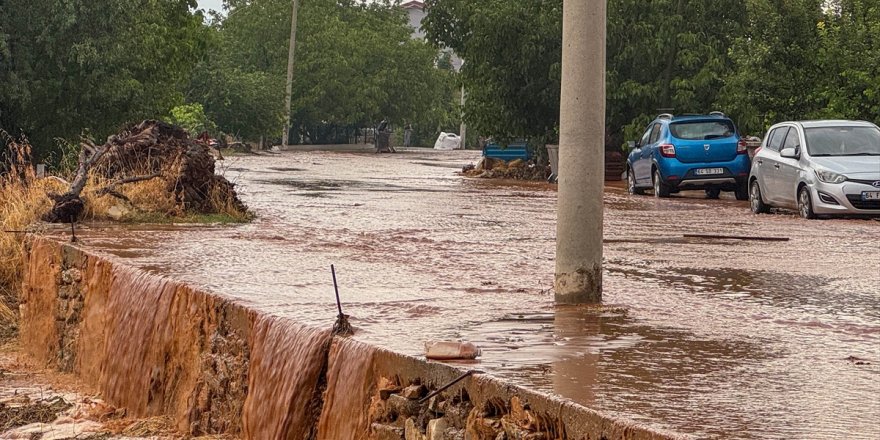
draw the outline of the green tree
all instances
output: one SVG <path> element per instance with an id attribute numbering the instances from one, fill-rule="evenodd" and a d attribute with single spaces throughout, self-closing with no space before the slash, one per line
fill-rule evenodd
<path id="1" fill-rule="evenodd" d="M 188 80 L 192 62 L 202 49 L 203 17 L 195 10 L 196 0 L 46 0 L 40 1 L 4 0 L 0 9 L 0 81 L 0 121 L 7 130 L 27 132 L 39 153 L 45 154 L 53 147 L 55 138 L 75 138 L 85 128 L 97 136 L 104 136 L 130 120 L 166 115 L 170 108 L 182 102 L 182 87 Z"/>
<path id="2" fill-rule="evenodd" d="M 175 124 L 185 129 L 193 138 L 204 132 L 216 135 L 216 125 L 207 116 L 201 103 L 181 105 L 177 106 L 171 109 L 170 114 L 170 121 Z"/>
<path id="3" fill-rule="evenodd" d="M 733 40 L 730 49 L 734 63 L 734 69 L 727 79 L 719 97 L 720 106 L 734 116 L 741 132 L 759 135 L 771 124 L 785 120 L 803 119 L 816 112 L 823 106 L 816 92 L 823 77 L 835 75 L 835 71 L 822 71 L 819 56 L 821 45 L 818 25 L 823 19 L 822 7 L 825 0 L 747 0 L 744 12 L 748 25 L 742 35 Z"/>
<path id="4" fill-rule="evenodd" d="M 425 7 L 430 11 L 423 23 L 428 39 L 440 47 L 450 48 L 464 60 L 461 77 L 468 96 L 464 112 L 466 121 L 471 129 L 503 139 L 527 138 L 538 144 L 542 144 L 553 139 L 558 125 L 561 71 L 561 34 L 562 0 L 524 2 L 509 0 L 491 0 L 476 2 L 465 0 L 428 0 Z"/>
<path id="5" fill-rule="evenodd" d="M 358 3 L 347 0 L 311 0 L 303 2 L 299 13 L 292 109 L 292 124 L 308 142 L 321 141 L 320 127 L 336 127 L 371 126 L 384 117 L 401 124 L 405 119 L 419 126 L 437 126 L 453 108 L 451 72 L 434 67 L 439 51 L 423 41 L 412 39 L 404 11 L 389 2 Z M 222 130 L 235 132 L 249 139 L 263 135 L 280 137 L 291 8 L 290 0 L 229 0 L 227 17 L 214 26 L 215 38 L 210 57 L 202 62 L 199 75 L 194 76 L 190 95 L 193 101 L 202 102 L 207 112 Z"/>
<path id="6" fill-rule="evenodd" d="M 825 19 L 817 24 L 821 42 L 818 55 L 821 72 L 834 72 L 820 76 L 817 93 L 819 102 L 823 107 L 814 111 L 810 116 L 820 118 L 834 118 L 861 119 L 880 123 L 880 4 L 872 0 L 835 0 L 826 4 Z"/>
<path id="7" fill-rule="evenodd" d="M 741 33 L 743 16 L 739 12 L 744 0 L 659 0 L 648 2 L 637 0 L 610 0 L 608 9 L 607 96 L 608 147 L 617 148 L 624 142 L 627 126 L 631 132 L 639 131 L 662 107 L 680 112 L 707 112 L 712 110 L 724 80 L 734 66 L 726 51 L 732 39 Z M 427 0 L 429 12 L 424 24 L 428 37 L 437 44 L 454 50 L 466 61 L 462 74 L 469 96 L 465 111 L 467 121 L 479 131 L 504 138 L 521 137 L 542 140 L 554 137 L 559 118 L 562 0 L 523 2 L 512 0 L 492 0 L 477 2 L 465 0 Z"/>
<path id="8" fill-rule="evenodd" d="M 742 11 L 744 0 L 660 0 L 649 2 L 630 0 L 611 0 L 608 14 L 607 95 L 608 147 L 618 147 L 626 140 L 631 140 L 640 136 L 646 124 L 663 110 L 678 113 L 707 113 L 714 110 L 727 110 L 716 106 L 719 91 L 735 66 L 727 53 L 731 42 L 743 32 L 744 21 Z"/>

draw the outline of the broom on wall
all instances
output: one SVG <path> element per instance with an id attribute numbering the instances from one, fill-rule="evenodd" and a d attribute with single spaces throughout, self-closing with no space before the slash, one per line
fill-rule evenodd
<path id="1" fill-rule="evenodd" d="M 345 336 L 353 335 L 354 332 L 352 327 L 348 320 L 348 315 L 343 314 L 339 294 L 334 265 L 331 264 L 331 269 L 338 311 L 338 316 L 332 330 L 332 335 Z"/>

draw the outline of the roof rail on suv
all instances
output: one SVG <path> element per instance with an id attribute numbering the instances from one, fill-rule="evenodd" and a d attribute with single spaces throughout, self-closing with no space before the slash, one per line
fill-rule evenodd
<path id="1" fill-rule="evenodd" d="M 715 116 L 726 117 L 726 116 L 723 112 L 719 111 L 713 111 L 709 113 L 710 115 Z"/>
<path id="2" fill-rule="evenodd" d="M 666 119 L 671 120 L 675 117 L 671 114 L 669 113 L 664 113 L 662 114 L 661 114 L 656 118 L 661 119 Z"/>

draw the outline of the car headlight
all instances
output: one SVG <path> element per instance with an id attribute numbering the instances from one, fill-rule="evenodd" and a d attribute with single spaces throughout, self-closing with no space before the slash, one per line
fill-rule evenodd
<path id="1" fill-rule="evenodd" d="M 827 183 L 832 183 L 837 184 L 845 182 L 848 178 L 846 176 L 826 170 L 820 170 L 816 169 L 816 174 L 820 181 Z"/>

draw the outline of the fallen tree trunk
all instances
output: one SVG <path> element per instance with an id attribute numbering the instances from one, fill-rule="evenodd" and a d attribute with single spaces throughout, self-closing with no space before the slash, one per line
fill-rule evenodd
<path id="1" fill-rule="evenodd" d="M 100 146 L 96 146 L 91 140 L 84 138 L 81 143 L 81 150 L 78 163 L 77 172 L 66 193 L 62 194 L 49 193 L 48 197 L 53 200 L 54 204 L 50 211 L 43 215 L 42 220 L 53 223 L 75 223 L 83 212 L 85 205 L 81 197 L 82 192 L 88 180 L 90 171 L 95 164 L 109 149 L 114 137 L 110 137 L 108 142 Z"/>
<path id="2" fill-rule="evenodd" d="M 135 183 L 149 180 L 160 177 L 161 173 L 154 173 L 147 176 L 137 176 L 120 179 L 101 189 L 96 192 L 97 195 L 109 195 L 118 198 L 127 202 L 131 202 L 130 198 L 119 192 L 119 186 L 130 183 Z"/>
<path id="3" fill-rule="evenodd" d="M 248 208 L 238 199 L 234 189 L 234 185 L 221 176 L 215 175 L 215 160 L 208 147 L 191 139 L 185 130 L 160 121 L 148 120 L 134 124 L 109 137 L 105 144 L 98 146 L 88 139 L 82 141 L 77 172 L 67 192 L 61 195 L 48 194 L 55 203 L 52 209 L 43 216 L 44 221 L 65 223 L 78 221 L 85 207 L 81 195 L 91 176 L 114 181 L 96 192 L 97 195 L 110 195 L 125 200 L 129 199 L 120 191 L 122 185 L 160 178 L 164 180 L 164 189 L 177 207 L 173 211 L 181 213 L 188 211 L 204 213 L 214 213 L 231 208 L 244 213 Z"/>

